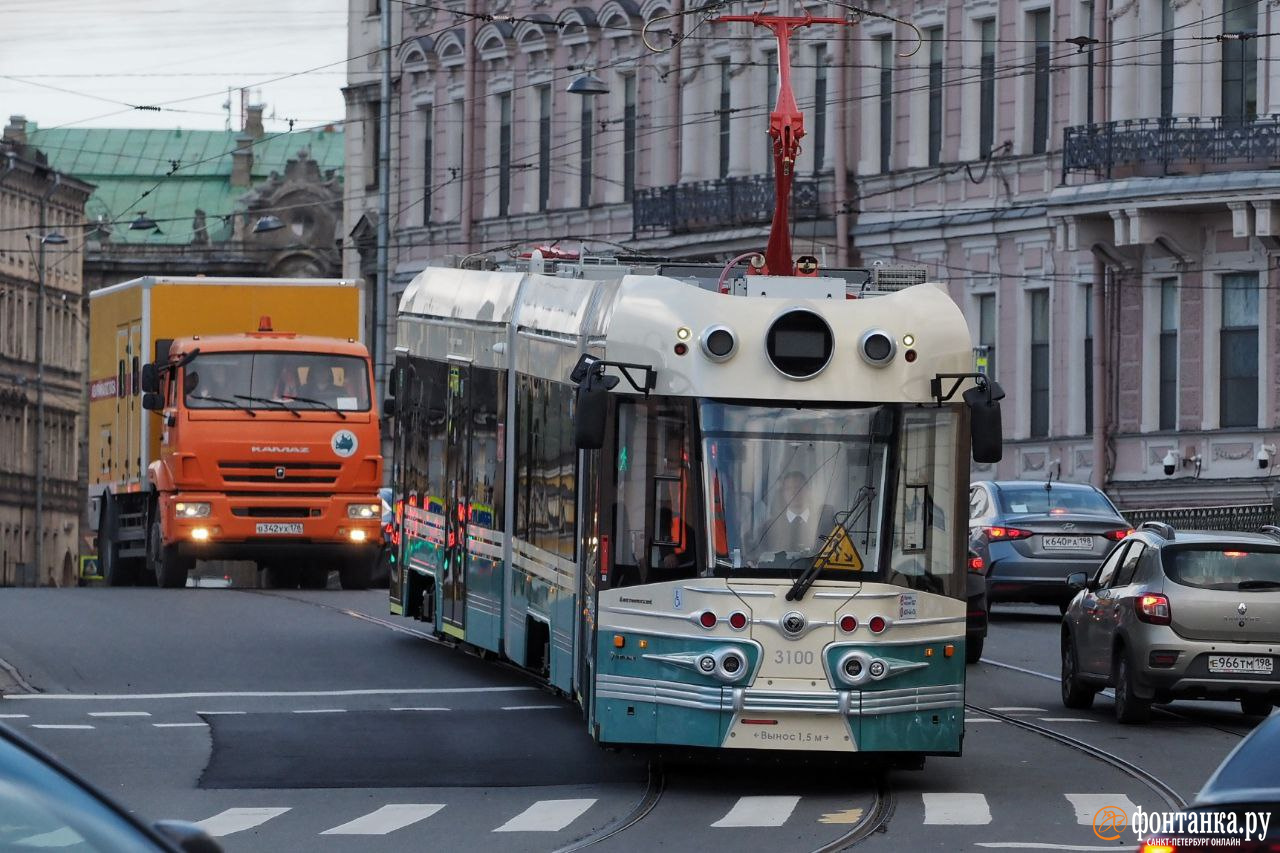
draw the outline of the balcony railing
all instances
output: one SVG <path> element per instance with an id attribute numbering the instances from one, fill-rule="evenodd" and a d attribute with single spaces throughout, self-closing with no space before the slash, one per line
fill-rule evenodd
<path id="1" fill-rule="evenodd" d="M 635 230 L 665 230 L 673 232 L 688 232 L 740 225 L 768 223 L 771 219 L 774 207 L 774 178 L 768 174 L 744 177 L 734 177 L 635 190 L 633 198 L 633 221 Z M 798 180 L 793 183 L 791 198 L 791 216 L 796 219 L 815 219 L 819 213 L 817 180 Z"/>
<path id="2" fill-rule="evenodd" d="M 1274 114 L 1249 119 L 1228 117 L 1186 117 L 1135 119 L 1065 128 L 1064 134 L 1063 181 L 1071 172 L 1097 172 L 1109 180 L 1118 166 L 1128 173 L 1141 175 L 1169 174 L 1174 166 L 1178 172 L 1187 167 L 1209 170 L 1216 164 L 1239 163 L 1258 163 L 1270 167 L 1280 164 L 1280 115 Z"/>

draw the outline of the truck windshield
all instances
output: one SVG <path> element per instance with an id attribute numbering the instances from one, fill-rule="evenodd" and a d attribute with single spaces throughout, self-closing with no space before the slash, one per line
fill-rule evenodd
<path id="1" fill-rule="evenodd" d="M 700 410 L 715 570 L 748 573 L 752 570 L 799 571 L 808 566 L 838 525 L 843 527 L 856 556 L 843 549 L 847 570 L 860 563 L 873 573 L 878 563 L 887 453 L 893 433 L 893 413 L 886 407 L 807 409 L 736 405 L 706 400 Z"/>
<path id="2" fill-rule="evenodd" d="M 362 411 L 370 409 L 367 362 L 359 357 L 320 353 L 238 351 L 234 352 L 202 353 L 186 365 L 184 381 L 185 403 L 188 408 L 207 409 L 227 408 Z"/>

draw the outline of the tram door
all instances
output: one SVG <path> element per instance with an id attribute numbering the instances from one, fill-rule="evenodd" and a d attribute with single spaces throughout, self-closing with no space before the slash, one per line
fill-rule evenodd
<path id="1" fill-rule="evenodd" d="M 466 552 L 468 523 L 471 505 L 470 486 L 470 409 L 468 398 L 470 365 L 451 361 L 448 367 L 447 398 L 447 427 L 445 451 L 445 548 L 442 570 L 442 630 L 459 638 L 465 638 L 466 578 L 468 561 Z"/>

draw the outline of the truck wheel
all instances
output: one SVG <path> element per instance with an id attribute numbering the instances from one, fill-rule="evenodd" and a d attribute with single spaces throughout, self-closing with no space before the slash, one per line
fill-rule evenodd
<path id="1" fill-rule="evenodd" d="M 290 565 L 268 565 L 263 571 L 264 586 L 269 589 L 297 589 L 299 584 L 299 574 L 296 566 Z"/>
<path id="2" fill-rule="evenodd" d="M 349 557 L 342 562 L 339 569 L 339 577 L 341 588 L 345 590 L 361 590 L 368 589 L 371 583 L 374 557 L 366 554 Z"/>
<path id="3" fill-rule="evenodd" d="M 152 521 L 147 542 L 147 562 L 158 586 L 166 588 L 178 588 L 185 587 L 190 569 L 194 566 L 194 560 L 180 556 L 176 545 L 165 545 L 162 540 L 159 519 Z"/>
<path id="4" fill-rule="evenodd" d="M 327 567 L 312 567 L 304 567 L 299 569 L 300 579 L 299 577 L 301 589 L 314 590 L 322 590 L 328 588 L 329 570 Z"/>
<path id="5" fill-rule="evenodd" d="M 102 498 L 102 507 L 100 513 L 97 543 L 101 572 L 109 587 L 133 586 L 136 581 L 133 562 L 120 559 L 117 555 L 117 548 L 111 531 L 110 495 L 104 494 Z"/>

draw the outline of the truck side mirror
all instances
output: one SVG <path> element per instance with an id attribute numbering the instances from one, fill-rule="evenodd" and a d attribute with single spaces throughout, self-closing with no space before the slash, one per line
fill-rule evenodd
<path id="1" fill-rule="evenodd" d="M 607 376 L 593 371 L 586 376 L 576 390 L 576 399 L 574 431 L 576 449 L 585 450 L 599 449 L 603 447 L 609 403 L 609 390 L 618 384 L 618 378 Z"/>
<path id="2" fill-rule="evenodd" d="M 398 407 L 397 400 L 394 396 L 389 396 L 383 399 L 382 406 L 382 415 L 387 418 L 392 418 L 396 416 Z"/>
<path id="3" fill-rule="evenodd" d="M 164 402 L 163 397 L 160 393 L 153 391 L 148 391 L 143 394 L 142 405 L 145 410 L 152 411 L 161 411 L 164 407 Z"/>
<path id="4" fill-rule="evenodd" d="M 153 393 L 160 391 L 158 370 L 155 363 L 147 363 L 141 367 L 141 390 L 145 393 Z"/>
<path id="5" fill-rule="evenodd" d="M 999 399 L 1004 397 L 1004 392 L 994 380 L 988 380 L 985 386 L 974 387 L 964 392 L 963 398 L 969 409 L 972 447 L 972 457 L 975 462 L 987 464 L 1002 461 L 1002 425 Z"/>

